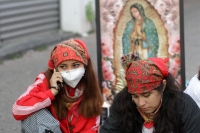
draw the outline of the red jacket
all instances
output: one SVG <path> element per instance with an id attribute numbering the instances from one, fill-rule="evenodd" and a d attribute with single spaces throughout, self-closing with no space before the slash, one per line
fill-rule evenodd
<path id="1" fill-rule="evenodd" d="M 22 94 L 14 104 L 12 110 L 13 115 L 16 120 L 23 120 L 29 116 L 36 111 L 37 111 L 43 108 L 47 108 L 48 107 L 52 113 L 52 114 L 58 121 L 55 111 L 51 102 L 54 98 L 54 96 L 51 91 L 48 87 L 48 83 L 44 73 L 40 73 L 35 80 L 34 84 L 30 85 L 26 91 Z M 75 113 L 68 111 L 68 115 L 71 119 L 71 123 L 74 127 L 73 129 L 73 133 L 97 133 L 99 127 L 100 121 L 100 116 L 99 116 L 92 118 L 84 118 L 83 116 L 79 115 L 73 115 L 77 113 Z M 63 133 L 69 133 L 68 122 L 67 118 L 65 119 L 59 120 L 60 124 L 60 127 Z"/>

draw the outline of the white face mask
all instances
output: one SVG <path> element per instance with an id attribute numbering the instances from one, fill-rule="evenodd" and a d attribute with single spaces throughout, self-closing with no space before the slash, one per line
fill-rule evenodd
<path id="1" fill-rule="evenodd" d="M 67 84 L 73 88 L 75 88 L 83 76 L 85 72 L 85 70 L 82 66 L 81 68 L 79 68 L 71 70 L 64 71 L 60 72 L 63 79 L 66 84 Z"/>

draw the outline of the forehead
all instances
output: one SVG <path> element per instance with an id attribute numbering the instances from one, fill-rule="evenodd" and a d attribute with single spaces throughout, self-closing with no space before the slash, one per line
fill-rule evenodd
<path id="1" fill-rule="evenodd" d="M 139 93 L 133 93 L 130 95 L 139 95 L 137 96 L 147 94 L 153 92 L 151 91 L 147 91 L 149 92 Z"/>
<path id="2" fill-rule="evenodd" d="M 69 65 L 72 64 L 76 63 L 80 63 L 83 64 L 79 61 L 75 60 L 66 60 L 62 62 L 61 61 L 60 65 L 63 64 Z"/>
<path id="3" fill-rule="evenodd" d="M 159 93 L 159 91 L 154 89 L 154 90 L 149 91 L 142 93 L 139 94 L 139 93 L 130 94 L 133 95 L 137 95 L 138 96 L 147 94 L 152 93 L 152 94 L 157 93 Z"/>

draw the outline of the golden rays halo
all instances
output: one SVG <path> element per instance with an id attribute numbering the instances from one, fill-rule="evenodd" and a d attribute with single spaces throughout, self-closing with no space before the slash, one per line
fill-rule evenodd
<path id="1" fill-rule="evenodd" d="M 127 23 L 132 19 L 131 17 L 130 10 L 130 6 L 136 3 L 137 3 L 143 6 L 145 15 L 148 18 L 153 21 L 157 30 L 159 42 L 159 45 L 157 57 L 169 57 L 168 48 L 168 38 L 167 31 L 164 25 L 164 23 L 157 11 L 147 0 L 128 0 L 125 4 L 123 8 L 120 13 L 119 17 L 116 23 L 116 25 L 114 29 L 114 37 L 113 41 L 114 45 L 113 46 L 114 56 L 113 61 L 113 65 L 115 69 L 114 72 L 116 77 L 115 82 L 116 93 L 123 89 L 126 85 L 125 76 L 125 72 L 121 64 L 121 63 L 120 59 L 123 54 L 123 50 L 122 37 Z"/>

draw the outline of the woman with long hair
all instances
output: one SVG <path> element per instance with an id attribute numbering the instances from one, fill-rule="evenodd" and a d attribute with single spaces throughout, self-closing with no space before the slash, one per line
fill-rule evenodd
<path id="1" fill-rule="evenodd" d="M 168 71 L 166 64 L 167 59 L 157 58 L 148 58 L 150 59 L 142 60 L 132 61 L 128 64 L 129 60 L 124 62 L 127 63 L 126 76 L 127 87 L 126 87 L 120 92 L 115 96 L 114 101 L 111 107 L 110 115 L 103 124 L 100 129 L 100 133 L 199 133 L 200 129 L 200 111 L 197 105 L 190 96 L 182 92 L 179 88 L 180 87 L 173 77 Z"/>
<path id="2" fill-rule="evenodd" d="M 59 124 L 62 133 L 68 133 L 97 133 L 100 122 L 101 109 L 103 102 L 102 97 L 95 72 L 93 68 L 92 62 L 87 49 L 85 43 L 80 40 L 76 39 L 69 39 L 55 46 L 51 53 L 50 58 L 48 62 L 48 69 L 44 72 L 40 73 L 36 78 L 34 83 L 28 87 L 27 91 L 22 94 L 13 106 L 13 115 L 16 120 L 27 121 L 31 116 L 40 118 L 34 114 L 41 114 L 37 112 L 39 112 L 43 109 L 48 109 L 48 110 Z M 57 132 L 48 129 L 44 130 L 51 132 Z M 45 116 L 47 113 L 43 115 Z M 48 123 L 44 123 L 44 125 Z"/>

